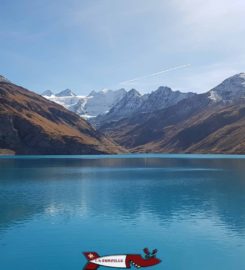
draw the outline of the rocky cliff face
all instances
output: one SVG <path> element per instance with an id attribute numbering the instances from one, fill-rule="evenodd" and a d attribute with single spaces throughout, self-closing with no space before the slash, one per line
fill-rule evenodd
<path id="1" fill-rule="evenodd" d="M 8 82 L 4 80 L 0 82 L 0 149 L 3 149 L 15 152 L 17 154 L 85 154 L 116 153 L 124 151 L 99 132 L 95 131 L 90 124 L 77 115 L 67 110 L 61 106 L 50 101 L 28 90 Z"/>

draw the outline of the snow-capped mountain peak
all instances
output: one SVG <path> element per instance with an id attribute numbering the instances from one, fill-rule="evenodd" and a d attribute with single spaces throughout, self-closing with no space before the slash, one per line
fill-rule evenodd
<path id="1" fill-rule="evenodd" d="M 40 95 L 50 97 L 54 95 L 54 94 L 51 90 L 47 90 L 45 91 Z"/>
<path id="2" fill-rule="evenodd" d="M 131 91 L 126 92 L 124 96 L 115 104 L 105 116 L 105 118 L 113 119 L 117 119 L 122 118 L 135 112 L 136 112 L 141 105 L 143 101 L 141 94 L 136 90 L 134 89 L 129 90 Z"/>
<path id="3" fill-rule="evenodd" d="M 128 117 L 135 113 L 148 113 L 168 107 L 177 103 L 181 100 L 195 95 L 194 93 L 183 93 L 179 91 L 173 91 L 170 87 L 161 86 L 156 90 L 148 94 L 141 95 L 136 89 L 132 89 L 126 93 L 126 95 L 116 104 L 111 109 L 107 114 L 98 117 L 92 121 L 97 127 L 104 123 Z"/>
<path id="4" fill-rule="evenodd" d="M 135 96 L 139 97 L 142 95 L 135 89 L 130 89 L 132 90 L 128 91 L 127 96 L 130 97 L 134 97 Z"/>
<path id="5" fill-rule="evenodd" d="M 97 94 L 99 92 L 97 92 L 94 90 L 90 92 L 88 96 L 93 96 Z"/>
<path id="6" fill-rule="evenodd" d="M 239 73 L 238 76 L 240 78 L 244 80 L 245 80 L 245 73 Z"/>
<path id="7" fill-rule="evenodd" d="M 196 100 L 201 100 L 200 104 L 209 104 L 221 102 L 227 104 L 243 101 L 245 100 L 245 73 L 239 73 L 225 80 L 216 87 L 201 95 L 191 92 L 184 93 L 184 92 L 173 90 L 169 87 L 165 86 L 161 86 L 154 91 L 143 95 L 135 89 L 132 89 L 128 92 L 124 89 L 113 90 L 105 89 L 98 91 L 93 91 L 87 96 L 81 96 L 77 95 L 69 89 L 67 89 L 55 95 L 51 92 L 44 91 L 45 97 L 64 106 L 68 109 L 86 118 L 90 118 L 90 122 L 98 127 L 106 123 L 112 122 L 129 117 L 134 114 L 138 114 L 143 113 L 147 115 L 175 105 L 180 102 L 183 104 L 185 103 L 184 99 Z"/>
<path id="8" fill-rule="evenodd" d="M 191 92 L 185 93 L 178 91 L 174 91 L 169 87 L 164 86 L 160 86 L 158 89 L 150 93 L 145 99 L 140 109 L 141 111 L 146 112 L 150 112 L 154 110 L 159 110 L 168 107 L 177 103 L 183 99 L 188 98 L 194 95 L 196 95 L 195 94 Z"/>
<path id="9" fill-rule="evenodd" d="M 93 91 L 88 95 L 88 99 L 85 108 L 88 114 L 91 115 L 97 116 L 97 115 L 106 113 L 118 102 L 127 94 L 126 90 L 124 89 L 113 90 L 107 89 L 106 91 L 102 90 L 97 92 Z"/>
<path id="10" fill-rule="evenodd" d="M 87 96 L 81 96 L 77 95 L 69 89 L 65 89 L 67 90 L 62 91 L 55 95 L 54 95 L 52 91 L 49 92 L 45 91 L 42 95 L 47 98 L 57 103 L 78 114 L 86 118 L 96 117 L 97 115 L 106 113 L 127 93 L 125 89 L 120 89 L 115 91 L 107 89 L 106 91 L 102 90 L 97 92 L 93 91 Z"/>
<path id="11" fill-rule="evenodd" d="M 66 89 L 62 91 L 55 95 L 58 97 L 72 97 L 73 95 L 73 97 L 77 95 L 70 89 Z"/>
<path id="12" fill-rule="evenodd" d="M 240 73 L 226 79 L 220 84 L 214 88 L 209 91 L 209 97 L 212 101 L 217 102 L 226 102 L 224 103 L 236 101 L 242 98 L 245 98 L 245 73 Z"/>
<path id="13" fill-rule="evenodd" d="M 152 92 L 158 93 L 169 94 L 172 92 L 173 92 L 171 88 L 166 86 L 161 86 L 156 90 Z"/>
<path id="14" fill-rule="evenodd" d="M 101 92 L 106 93 L 111 90 L 109 89 L 105 88 L 101 90 Z"/>

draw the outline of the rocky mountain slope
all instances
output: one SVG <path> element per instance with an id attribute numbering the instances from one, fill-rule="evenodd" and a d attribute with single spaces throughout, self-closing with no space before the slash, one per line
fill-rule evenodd
<path id="1" fill-rule="evenodd" d="M 245 101 L 245 73 L 240 73 L 228 78 L 216 87 L 208 92 L 210 99 L 211 99 L 215 102 L 221 102 L 225 104 L 231 104 L 235 102 Z"/>
<path id="2" fill-rule="evenodd" d="M 133 89 L 126 93 L 126 95 L 116 104 L 111 109 L 107 114 L 100 115 L 91 121 L 97 128 L 101 126 L 127 117 L 131 117 L 133 114 L 140 113 L 151 113 L 158 110 L 166 108 L 173 105 L 186 98 L 194 96 L 195 94 L 190 92 L 188 93 L 183 93 L 179 91 L 173 91 L 171 88 L 162 86 L 149 94 L 141 95 L 137 90 Z"/>
<path id="3" fill-rule="evenodd" d="M 99 132 L 95 131 L 93 127 L 79 116 L 69 111 L 61 106 L 19 86 L 10 83 L 6 80 L 0 80 L 0 148 L 2 153 L 11 152 L 18 154 L 85 154 L 114 153 L 123 152 L 123 149 L 116 145 L 110 140 L 104 136 Z"/>
<path id="4" fill-rule="evenodd" d="M 116 121 L 122 118 L 129 117 L 138 111 L 141 106 L 143 103 L 143 98 L 140 93 L 136 90 L 135 89 L 131 89 L 131 90 L 127 92 L 123 98 L 117 103 L 105 114 L 98 115 L 96 118 L 90 120 L 93 125 L 98 128 L 99 127 L 106 123 L 110 123 L 111 122 Z"/>
<path id="5" fill-rule="evenodd" d="M 245 153 L 245 74 L 241 73 L 227 79 L 219 85 L 206 93 L 197 95 L 191 95 L 187 98 L 181 100 L 175 104 L 163 109 L 150 112 L 137 112 L 128 117 L 123 118 L 116 121 L 104 123 L 99 129 L 102 132 L 113 138 L 116 142 L 134 152 L 182 152 L 205 153 Z"/>

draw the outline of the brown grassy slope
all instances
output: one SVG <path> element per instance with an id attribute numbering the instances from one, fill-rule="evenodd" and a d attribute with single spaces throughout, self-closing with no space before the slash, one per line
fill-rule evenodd
<path id="1" fill-rule="evenodd" d="M 232 153 L 245 154 L 245 103 L 240 103 L 235 105 L 213 104 L 205 93 L 189 99 L 184 100 L 175 105 L 163 110 L 157 111 L 151 114 L 136 114 L 129 118 L 103 125 L 100 130 L 109 136 L 115 141 L 128 149 L 132 152 L 151 152 L 160 153 L 164 152 L 177 153 L 183 153 L 187 152 L 194 153 Z"/>
<path id="2" fill-rule="evenodd" d="M 172 127 L 167 127 L 163 129 L 164 135 L 161 139 L 154 141 L 134 149 L 132 151 L 147 152 L 171 152 L 206 153 L 220 153 L 241 154 L 245 154 L 245 105 L 240 104 L 226 107 L 203 111 L 187 120 Z"/>
<path id="3" fill-rule="evenodd" d="M 0 149 L 0 155 L 15 155 L 15 152 L 8 149 Z"/>
<path id="4" fill-rule="evenodd" d="M 124 146 L 129 149 L 133 149 L 165 138 L 167 131 L 174 131 L 176 125 L 180 125 L 187 119 L 188 119 L 202 110 L 206 109 L 209 106 L 210 100 L 203 95 L 199 95 L 190 99 L 182 100 L 177 104 L 162 110 L 151 113 L 140 113 L 132 115 L 130 118 L 126 118 L 119 121 L 115 121 L 104 125 L 99 129 L 104 133 L 107 134 L 111 137 L 118 143 Z"/>
<path id="5" fill-rule="evenodd" d="M 67 110 L 61 106 L 46 99 L 35 93 L 14 84 L 1 82 L 0 85 L 0 148 L 5 149 L 9 149 L 19 154 L 85 154 L 108 153 L 117 153 L 125 151 L 100 133 L 95 131 L 91 125 L 77 115 Z"/>

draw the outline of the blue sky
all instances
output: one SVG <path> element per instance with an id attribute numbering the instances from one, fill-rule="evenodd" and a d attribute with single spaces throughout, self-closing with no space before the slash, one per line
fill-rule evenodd
<path id="1" fill-rule="evenodd" d="M 59 91 L 66 88 L 70 88 L 81 94 L 86 94 L 93 90 L 99 90 L 104 88 L 117 89 L 123 87 L 127 89 L 136 88 L 143 93 L 154 90 L 160 85 L 167 85 L 177 90 L 202 92 L 208 90 L 229 76 L 245 71 L 245 25 L 244 21 L 245 7 L 245 0 L 95 0 L 11 0 L 0 0 L 0 73 L 16 83 L 38 92 L 48 89 Z M 143 77 L 166 69 L 170 71 L 153 76 Z M 185 65 L 186 67 L 173 70 L 171 68 Z M 128 81 L 139 77 L 139 80 Z"/>

